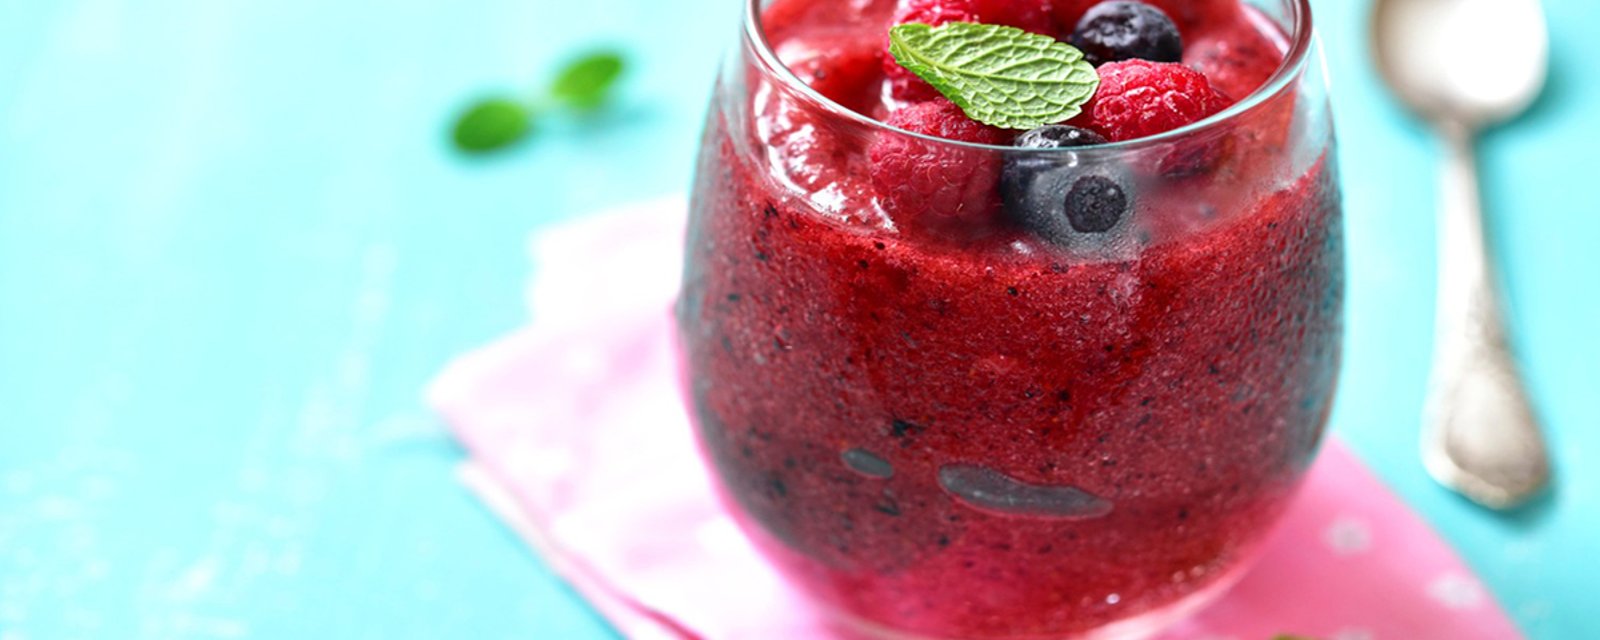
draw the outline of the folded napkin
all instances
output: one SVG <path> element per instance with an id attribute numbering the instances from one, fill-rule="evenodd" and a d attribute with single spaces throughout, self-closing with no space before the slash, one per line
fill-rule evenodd
<path id="1" fill-rule="evenodd" d="M 461 477 L 614 625 L 628 637 L 786 640 L 828 637 L 819 614 L 756 553 L 715 497 L 677 388 L 670 308 L 679 275 L 685 204 L 670 198 L 584 219 L 538 233 L 532 242 L 537 271 L 527 293 L 534 323 L 507 338 L 456 360 L 431 386 L 428 397 L 472 454 Z M 1475 576 L 1437 536 L 1336 440 L 1327 446 L 1259 563 L 1221 600 L 1161 636 L 1167 639 L 1266 640 L 1284 632 L 1334 640 L 1510 639 L 1522 637 Z"/>

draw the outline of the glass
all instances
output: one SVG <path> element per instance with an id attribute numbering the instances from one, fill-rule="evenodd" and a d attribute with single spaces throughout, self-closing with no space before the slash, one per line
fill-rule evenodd
<path id="1" fill-rule="evenodd" d="M 845 37 L 837 47 L 792 45 L 780 21 L 751 0 L 743 40 L 722 68 L 704 136 L 693 195 L 679 317 L 686 388 L 701 445 L 728 506 L 781 572 L 820 603 L 847 636 L 911 638 L 1136 637 L 1157 630 L 1225 590 L 1252 559 L 1315 455 L 1330 409 L 1341 341 L 1344 276 L 1341 211 L 1326 95 L 1305 0 L 1247 2 L 1283 36 L 1284 62 L 1261 90 L 1215 117 L 1153 138 L 1087 148 L 1026 151 L 919 136 L 856 113 L 882 113 L 875 84 L 832 89 L 836 102 L 801 82 L 851 82 L 817 70 L 817 57 L 853 55 Z M 1062 194 L 1090 175 L 1103 177 L 1133 203 L 1126 216 L 1078 226 L 1066 217 L 1004 215 L 1001 193 Z M 913 160 L 887 176 L 881 166 L 893 153 Z M 885 1 L 851 2 L 870 14 Z M 810 6 L 837 9 L 845 0 L 819 0 Z"/>

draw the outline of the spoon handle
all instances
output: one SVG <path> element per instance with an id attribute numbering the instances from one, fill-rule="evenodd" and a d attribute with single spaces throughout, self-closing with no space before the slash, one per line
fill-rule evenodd
<path id="1" fill-rule="evenodd" d="M 1443 127 L 1448 150 L 1442 177 L 1435 351 L 1425 419 L 1422 456 L 1430 473 L 1440 482 L 1488 508 L 1506 509 L 1537 493 L 1550 478 L 1546 448 L 1537 419 L 1513 359 L 1499 303 L 1496 280 L 1485 236 L 1472 131 L 1466 127 Z"/>

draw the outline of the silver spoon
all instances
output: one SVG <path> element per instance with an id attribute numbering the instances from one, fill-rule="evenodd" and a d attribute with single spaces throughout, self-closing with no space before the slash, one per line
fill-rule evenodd
<path id="1" fill-rule="evenodd" d="M 1548 65 L 1548 37 L 1539 0 L 1376 0 L 1372 30 L 1379 70 L 1392 90 L 1444 137 L 1447 148 L 1439 213 L 1438 291 L 1435 349 L 1422 444 L 1425 466 L 1438 481 L 1486 507 L 1501 509 L 1512 507 L 1537 493 L 1549 480 L 1548 455 L 1538 422 L 1512 356 L 1484 231 L 1473 142 L 1479 130 L 1516 116 L 1529 106 L 1543 87 Z"/>

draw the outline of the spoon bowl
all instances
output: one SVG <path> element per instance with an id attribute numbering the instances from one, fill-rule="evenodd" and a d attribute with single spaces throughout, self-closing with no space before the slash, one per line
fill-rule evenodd
<path id="1" fill-rule="evenodd" d="M 1548 37 L 1540 0 L 1376 0 L 1372 25 L 1372 36 L 1380 73 L 1388 85 L 1410 108 L 1429 121 L 1448 122 L 1474 130 L 1504 121 L 1521 113 L 1533 102 L 1544 86 L 1548 64 Z"/>

